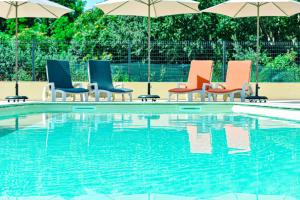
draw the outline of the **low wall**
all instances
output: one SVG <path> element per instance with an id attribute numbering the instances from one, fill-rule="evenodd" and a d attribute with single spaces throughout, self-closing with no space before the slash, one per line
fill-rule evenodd
<path id="1" fill-rule="evenodd" d="M 261 83 L 260 95 L 268 96 L 270 100 L 300 100 L 300 83 Z M 20 95 L 24 95 L 28 96 L 32 100 L 42 100 L 42 94 L 44 86 L 46 86 L 46 82 L 33 82 L 27 81 L 29 82 L 20 82 L 19 90 Z M 176 87 L 176 82 L 153 82 L 152 85 L 152 93 L 160 95 L 161 99 L 168 99 L 168 89 Z M 123 87 L 131 88 L 134 90 L 133 94 L 133 98 L 136 99 L 141 94 L 147 94 L 147 83 L 143 82 L 125 82 Z M 0 100 L 4 100 L 6 96 L 14 95 L 15 87 L 15 82 L 0 82 Z M 120 100 L 120 96 L 118 94 L 115 99 Z M 88 83 L 83 83 L 84 87 Z M 181 98 L 185 98 L 184 96 Z"/>

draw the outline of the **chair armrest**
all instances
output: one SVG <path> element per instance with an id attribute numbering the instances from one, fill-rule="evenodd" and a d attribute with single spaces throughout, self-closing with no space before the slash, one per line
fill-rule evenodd
<path id="1" fill-rule="evenodd" d="M 246 93 L 247 89 L 250 94 L 251 96 L 253 94 L 253 90 L 251 84 L 247 82 L 245 83 L 244 83 L 242 87 L 242 91 Z"/>
<path id="2" fill-rule="evenodd" d="M 202 88 L 202 92 L 205 92 L 208 87 L 211 88 L 213 88 L 213 84 L 211 83 L 203 83 Z"/>
<path id="3" fill-rule="evenodd" d="M 93 91 L 97 92 L 98 90 L 98 84 L 96 83 L 89 83 L 88 85 L 88 89 L 89 91 Z"/>
<path id="4" fill-rule="evenodd" d="M 83 88 L 83 87 L 82 83 L 75 83 L 74 82 L 73 87 L 78 88 Z"/>
<path id="5" fill-rule="evenodd" d="M 223 84 L 219 83 L 215 83 L 213 86 L 213 88 L 219 88 L 219 87 L 223 89 L 227 89 L 226 88 Z"/>
<path id="6" fill-rule="evenodd" d="M 43 101 L 46 101 L 48 97 L 50 91 L 52 97 L 52 101 L 55 101 L 56 96 L 55 92 L 56 88 L 55 90 L 55 84 L 51 82 L 47 84 L 44 88 L 43 93 L 43 98 L 42 96 Z"/>
<path id="7" fill-rule="evenodd" d="M 55 95 L 55 84 L 51 82 L 49 83 L 48 83 L 47 87 L 48 87 L 52 95 Z"/>
<path id="8" fill-rule="evenodd" d="M 51 82 L 52 83 L 48 83 L 47 87 L 49 88 L 51 92 L 54 92 L 55 90 L 55 84 Z"/>
<path id="9" fill-rule="evenodd" d="M 115 88 L 124 88 L 124 83 L 122 82 L 120 83 L 113 84 Z"/>
<path id="10" fill-rule="evenodd" d="M 178 82 L 177 84 L 177 88 L 182 88 L 180 87 L 187 88 L 187 84 L 183 82 Z"/>
<path id="11" fill-rule="evenodd" d="M 42 99 L 43 101 L 47 101 L 48 96 L 50 93 L 51 91 L 52 95 L 54 90 L 55 90 L 55 86 L 54 83 L 46 83 L 48 84 L 44 86 L 42 95 Z"/>

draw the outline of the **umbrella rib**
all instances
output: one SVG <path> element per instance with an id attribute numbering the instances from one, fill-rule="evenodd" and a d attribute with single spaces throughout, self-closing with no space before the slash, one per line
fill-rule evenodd
<path id="1" fill-rule="evenodd" d="M 159 0 L 157 1 L 151 1 L 153 2 L 149 5 L 153 5 L 161 2 L 163 0 Z"/>
<path id="2" fill-rule="evenodd" d="M 59 18 L 59 16 L 58 16 L 45 7 L 41 4 L 38 3 L 37 5 L 38 5 L 42 8 L 44 9 L 51 14 L 56 18 Z"/>
<path id="3" fill-rule="evenodd" d="M 148 4 L 143 1 L 139 0 L 135 0 L 136 2 L 141 3 L 148 6 Z"/>
<path id="4" fill-rule="evenodd" d="M 11 12 L 12 6 L 17 6 L 11 2 L 8 2 L 6 1 L 4 2 L 10 5 L 9 10 L 6 16 L 6 20 Z"/>
<path id="5" fill-rule="evenodd" d="M 155 13 L 155 17 L 157 17 L 157 14 L 155 4 L 159 3 L 161 1 L 154 2 L 151 0 L 149 1 L 151 2 L 150 5 L 153 5 L 154 13 Z"/>
<path id="6" fill-rule="evenodd" d="M 190 6 L 178 1 L 176 1 L 177 3 L 182 5 L 194 11 L 199 12 L 199 10 L 195 9 Z"/>
<path id="7" fill-rule="evenodd" d="M 16 6 L 12 3 L 7 1 L 3 1 L 6 3 L 10 5 Z"/>
<path id="8" fill-rule="evenodd" d="M 276 3 L 272 2 L 272 4 L 276 7 L 283 13 L 287 16 L 289 16 L 283 9 L 279 7 Z"/>
<path id="9" fill-rule="evenodd" d="M 254 3 L 247 3 L 256 7 L 260 7 L 265 5 L 269 3 L 264 2 L 266 3 L 256 3 L 258 4 Z"/>
<path id="10" fill-rule="evenodd" d="M 113 12 L 115 11 L 130 1 L 127 1 L 118 6 L 114 8 L 110 11 L 105 14 L 108 15 Z"/>
<path id="11" fill-rule="evenodd" d="M 11 12 L 12 7 L 13 5 L 9 3 L 8 4 L 10 4 L 10 6 L 7 15 L 6 15 L 6 20 Z M 7 3 L 7 2 L 6 2 Z"/>
<path id="12" fill-rule="evenodd" d="M 245 8 L 248 3 L 244 3 L 242 6 L 233 17 L 234 18 L 239 14 L 240 14 L 243 9 Z"/>
<path id="13" fill-rule="evenodd" d="M 17 6 L 21 6 L 28 3 L 29 2 L 24 2 L 20 4 Z"/>
<path id="14" fill-rule="evenodd" d="M 8 18 L 8 17 L 11 12 L 11 10 L 12 6 L 17 7 L 15 6 L 19 7 L 23 5 L 28 3 L 29 2 L 24 2 L 18 5 L 17 3 L 15 4 L 7 2 L 6 3 L 10 4 L 9 12 L 7 14 L 6 18 Z"/>

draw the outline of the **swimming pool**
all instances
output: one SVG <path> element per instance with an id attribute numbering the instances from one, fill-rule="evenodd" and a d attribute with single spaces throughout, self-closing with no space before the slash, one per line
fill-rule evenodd
<path id="1" fill-rule="evenodd" d="M 293 200 L 300 199 L 300 122 L 243 113 L 232 105 L 215 104 L 211 105 L 136 105 L 132 104 L 108 105 L 61 104 L 30 104 L 0 108 L 0 199 L 67 199 L 183 199 L 278 199 Z"/>

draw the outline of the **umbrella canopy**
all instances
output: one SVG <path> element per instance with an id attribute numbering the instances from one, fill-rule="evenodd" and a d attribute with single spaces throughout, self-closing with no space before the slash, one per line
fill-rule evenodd
<path id="1" fill-rule="evenodd" d="M 259 55 L 260 51 L 259 42 L 259 33 L 260 33 L 259 29 L 260 17 L 263 16 L 284 16 L 288 17 L 292 15 L 296 14 L 300 12 L 300 3 L 296 1 L 292 0 L 230 0 L 212 7 L 206 9 L 201 12 L 207 12 L 212 13 L 221 14 L 235 18 L 246 17 L 257 17 L 257 44 L 256 55 L 257 53 L 256 60 L 256 93 L 253 99 L 268 99 L 265 97 L 259 97 L 258 92 L 259 87 L 258 84 L 258 73 Z"/>
<path id="2" fill-rule="evenodd" d="M 10 1 L 0 0 L 0 11 L 1 9 L 0 16 L 2 18 L 8 19 L 13 18 L 35 18 L 33 17 L 42 18 L 58 18 L 67 13 L 71 12 L 72 10 L 66 7 L 56 3 L 46 0 L 18 0 Z"/>
<path id="3" fill-rule="evenodd" d="M 150 38 L 151 34 L 151 23 L 150 18 L 154 18 L 171 15 L 184 14 L 188 14 L 199 13 L 198 6 L 199 2 L 191 0 L 107 0 L 107 1 L 96 4 L 96 7 L 100 8 L 107 15 L 116 15 L 137 16 L 141 16 L 148 17 L 148 95 L 151 95 L 150 88 L 151 88 L 150 83 L 150 79 L 151 49 L 151 42 Z"/>
<path id="4" fill-rule="evenodd" d="M 194 13 L 199 13 L 198 6 L 199 2 L 197 2 L 190 0 L 109 0 L 95 5 L 102 10 L 105 14 L 110 15 L 114 15 L 137 16 L 142 16 L 147 17 L 149 16 L 153 18 L 171 15 L 183 14 Z"/>
<path id="5" fill-rule="evenodd" d="M 26 18 L 24 17 L 33 18 L 35 17 L 40 18 L 58 18 L 67 13 L 71 12 L 73 10 L 59 4 L 46 0 L 0 0 L 0 17 L 7 19 L 16 18 L 16 58 L 15 63 L 16 79 L 16 83 L 15 90 L 16 96 L 5 97 L 9 100 L 20 100 L 20 99 L 24 100 L 28 98 L 24 96 L 19 96 L 18 83 L 18 26 L 18 18 Z"/>
<path id="6" fill-rule="evenodd" d="M 290 0 L 230 0 L 225 2 L 207 9 L 203 10 L 203 12 L 208 12 L 212 13 L 221 14 L 235 18 L 246 17 L 253 17 L 262 16 L 286 16 L 288 17 L 293 15 L 299 13 L 300 9 L 300 3 L 296 1 Z"/>

